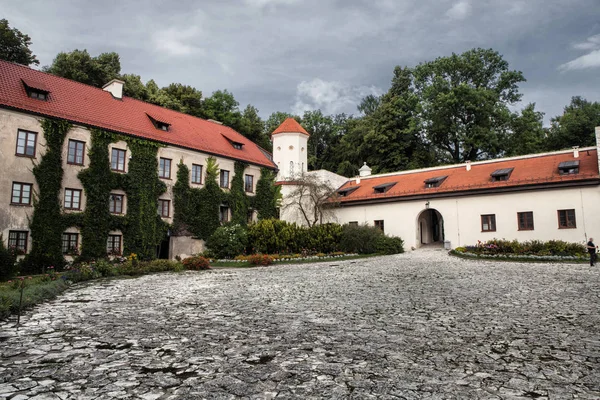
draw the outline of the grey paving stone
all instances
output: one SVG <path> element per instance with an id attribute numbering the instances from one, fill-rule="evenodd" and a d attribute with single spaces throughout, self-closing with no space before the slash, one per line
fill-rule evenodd
<path id="1" fill-rule="evenodd" d="M 291 399 L 298 398 L 367 399 L 595 399 L 600 398 L 600 315 L 600 271 L 581 265 L 497 263 L 455 259 L 441 251 L 425 250 L 407 254 L 346 262 L 209 271 L 151 275 L 133 279 L 98 281 L 77 285 L 55 300 L 41 305 L 25 315 L 17 331 L 12 320 L 0 324 L 0 397 L 17 399 L 93 399 L 126 398 L 155 399 L 201 398 L 214 399 Z"/>

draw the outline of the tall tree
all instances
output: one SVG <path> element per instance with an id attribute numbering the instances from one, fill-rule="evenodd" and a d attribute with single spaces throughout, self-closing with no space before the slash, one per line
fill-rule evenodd
<path id="1" fill-rule="evenodd" d="M 202 92 L 191 86 L 185 85 L 178 83 L 173 83 L 168 86 L 161 89 L 165 94 L 180 105 L 179 110 L 180 111 L 187 114 L 197 116 L 201 116 L 202 112 Z"/>
<path id="2" fill-rule="evenodd" d="M 86 50 L 76 50 L 69 52 L 62 52 L 58 54 L 51 65 L 43 68 L 46 72 L 59 76 L 97 87 L 101 87 L 111 80 L 120 78 L 120 71 L 121 69 L 119 55 L 113 52 L 109 53 L 103 53 L 96 57 L 92 57 Z"/>
<path id="3" fill-rule="evenodd" d="M 551 122 L 551 126 L 548 133 L 548 139 L 546 143 L 548 150 L 556 150 L 568 148 L 575 146 L 591 146 L 595 144 L 595 127 L 600 125 L 600 102 L 591 102 L 578 96 L 572 98 L 570 104 L 565 107 L 562 115 L 552 118 Z"/>
<path id="4" fill-rule="evenodd" d="M 141 80 L 141 78 L 139 75 L 131 74 L 123 74 L 120 78 L 124 83 L 123 92 L 125 96 L 131 97 L 140 100 L 145 101 L 149 101 L 149 94 L 147 88 Z"/>
<path id="5" fill-rule="evenodd" d="M 266 135 L 264 131 L 264 123 L 258 113 L 258 109 L 251 105 L 247 105 L 242 114 L 240 124 L 240 133 L 263 148 L 269 150 L 271 147 L 269 136 Z"/>
<path id="6" fill-rule="evenodd" d="M 241 114 L 238 108 L 239 104 L 235 99 L 232 93 L 226 90 L 217 90 L 209 97 L 204 99 L 202 103 L 202 110 L 200 114 L 201 117 L 207 119 L 212 119 L 221 122 L 225 125 L 239 131 L 240 126 Z"/>
<path id="7" fill-rule="evenodd" d="M 508 107 L 521 99 L 521 95 L 518 90 L 518 83 L 526 81 L 520 71 L 509 70 L 508 64 L 497 51 L 476 48 L 459 55 L 454 53 L 450 56 L 423 63 L 414 68 L 415 87 L 420 103 L 421 128 L 431 144 L 437 150 L 440 161 L 457 163 L 484 158 L 492 158 L 502 153 L 511 114 Z"/>
<path id="8" fill-rule="evenodd" d="M 535 110 L 535 103 L 530 103 L 519 113 L 513 114 L 510 124 L 510 133 L 506 142 L 506 156 L 512 156 L 536 153 L 540 152 L 544 150 L 544 144 L 546 133 L 543 127 L 543 119 L 544 113 Z"/>
<path id="9" fill-rule="evenodd" d="M 0 19 L 0 59 L 25 65 L 30 65 L 32 64 L 39 65 L 39 62 L 36 57 L 28 47 L 32 44 L 31 39 L 28 35 L 21 32 L 16 28 L 10 28 L 9 23 L 6 19 Z"/>
<path id="10" fill-rule="evenodd" d="M 351 121 L 349 125 L 348 133 L 343 136 L 336 152 L 345 154 L 354 167 L 354 172 L 347 162 L 341 161 L 338 165 L 338 170 L 345 175 L 356 175 L 360 166 L 365 162 L 376 172 L 388 172 L 432 165 L 432 154 L 419 131 L 418 107 L 419 99 L 413 85 L 413 70 L 396 66 L 390 90 L 381 97 L 376 108 L 362 118 Z"/>

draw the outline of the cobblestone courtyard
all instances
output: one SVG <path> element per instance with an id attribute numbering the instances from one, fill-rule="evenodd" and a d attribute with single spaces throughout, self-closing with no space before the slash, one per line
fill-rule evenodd
<path id="1" fill-rule="evenodd" d="M 89 283 L 69 290 L 66 294 L 29 312 L 22 327 L 16 332 L 13 322 L 0 325 L 0 398 L 23 399 L 96 399 L 129 398 L 157 399 L 300 398 L 480 399 L 600 399 L 600 270 L 584 265 L 520 264 L 467 261 L 452 258 L 441 251 L 429 250 L 394 256 L 316 264 L 164 274 Z"/>

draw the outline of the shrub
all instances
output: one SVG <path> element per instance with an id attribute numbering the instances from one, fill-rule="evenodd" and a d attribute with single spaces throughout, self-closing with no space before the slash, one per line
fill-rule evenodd
<path id="1" fill-rule="evenodd" d="M 403 253 L 404 249 L 403 247 L 404 243 L 402 239 L 398 237 L 394 237 L 382 235 L 377 238 L 376 244 L 377 252 L 381 254 L 396 254 Z"/>
<path id="2" fill-rule="evenodd" d="M 17 271 L 16 262 L 16 257 L 17 253 L 13 249 L 9 249 L 5 247 L 3 239 L 0 233 L 0 280 L 4 280 L 9 279 L 16 275 Z"/>
<path id="3" fill-rule="evenodd" d="M 344 225 L 342 228 L 342 232 L 340 240 L 340 244 L 341 250 L 348 253 L 371 254 L 377 252 L 377 242 L 379 237 L 383 236 L 383 233 L 379 228 L 366 225 Z"/>
<path id="4" fill-rule="evenodd" d="M 328 224 L 315 225 L 308 229 L 308 242 L 306 247 L 314 249 L 319 252 L 324 253 L 331 253 L 340 250 L 340 241 L 342 236 L 343 228 L 339 224 L 331 223 L 326 223 Z"/>
<path id="5" fill-rule="evenodd" d="M 205 270 L 210 269 L 209 260 L 203 257 L 199 256 L 192 256 L 194 257 L 189 257 L 183 260 L 182 263 L 185 268 L 185 269 L 192 270 Z"/>
<path id="6" fill-rule="evenodd" d="M 238 224 L 225 226 L 218 227 L 205 244 L 215 258 L 232 258 L 243 253 L 244 252 L 248 242 L 248 237 L 246 229 Z"/>
<path id="7" fill-rule="evenodd" d="M 273 258 L 270 256 L 266 254 L 254 254 L 249 257 L 248 262 L 253 265 L 260 265 L 265 266 L 269 265 L 273 263 Z"/>

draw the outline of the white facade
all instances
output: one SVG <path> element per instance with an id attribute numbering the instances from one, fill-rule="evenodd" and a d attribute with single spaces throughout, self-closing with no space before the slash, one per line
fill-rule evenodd
<path id="1" fill-rule="evenodd" d="M 583 149 L 509 158 L 513 166 L 529 159 L 555 154 L 572 154 L 573 160 L 583 160 L 581 156 L 595 150 L 599 156 L 592 161 L 596 172 L 582 181 L 565 184 L 555 181 L 545 185 L 539 180 L 522 181 L 521 185 L 508 190 L 467 191 L 459 188 L 454 191 L 426 194 L 391 197 L 378 197 L 371 194 L 353 201 L 342 201 L 325 222 L 368 224 L 382 227 L 387 235 L 402 237 L 407 249 L 415 249 L 427 244 L 445 242 L 452 248 L 477 244 L 492 239 L 500 239 L 524 241 L 533 240 L 563 240 L 569 242 L 585 243 L 589 237 L 600 237 L 600 178 L 597 167 L 600 163 L 600 127 L 595 129 L 597 146 Z M 443 170 L 456 169 L 457 166 L 447 166 L 371 176 L 369 167 L 365 165 L 359 170 L 359 177 L 334 179 L 336 188 L 353 180 L 354 185 L 346 184 L 345 188 L 374 186 L 384 177 L 395 177 L 409 174 L 438 171 L 440 176 L 449 174 Z M 299 154 L 290 150 L 284 153 L 287 158 L 277 157 L 287 145 L 292 146 L 283 135 L 274 145 L 274 159 L 283 165 L 287 160 L 298 159 Z M 287 206 L 281 213 L 281 218 L 289 222 L 303 223 L 300 211 Z M 282 183 L 283 205 L 293 202 L 289 198 L 295 187 L 292 182 Z M 504 160 L 491 160 L 468 164 L 461 167 L 470 172 L 484 164 L 493 164 Z M 519 228 L 519 213 L 533 216 L 533 228 L 523 225 Z M 574 224 L 560 227 L 559 220 L 567 213 L 575 218 Z M 494 223 L 493 229 L 483 223 L 492 218 Z M 282 178 L 289 176 L 289 169 L 282 172 Z M 327 178 L 320 171 L 308 172 L 323 175 L 322 181 Z M 536 171 L 531 171 L 531 177 L 536 176 Z"/>
<path id="2" fill-rule="evenodd" d="M 374 221 L 384 221 L 384 230 L 387 235 L 401 237 L 404 241 L 407 249 L 420 247 L 425 244 L 445 240 L 450 241 L 452 248 L 468 245 L 475 245 L 479 240 L 483 242 L 494 238 L 501 239 L 525 241 L 530 240 L 560 240 L 583 243 L 590 237 L 600 237 L 600 187 L 596 186 L 541 190 L 494 194 L 463 196 L 425 200 L 400 201 L 340 207 L 336 211 L 337 222 L 341 224 L 356 222 L 360 224 L 374 225 Z M 575 210 L 576 228 L 559 229 L 558 210 L 571 210 Z M 517 216 L 518 212 L 533 212 L 534 230 L 519 230 Z M 494 215 L 496 224 L 495 231 L 482 232 L 481 215 Z M 434 212 L 429 210 L 435 210 L 438 221 L 438 240 L 434 240 L 435 221 L 431 221 L 430 215 Z"/>
<path id="3" fill-rule="evenodd" d="M 279 169 L 277 181 L 291 180 L 296 176 L 301 174 L 307 172 L 307 151 L 308 135 L 297 132 L 283 132 L 272 135 L 273 149 L 273 160 Z"/>

